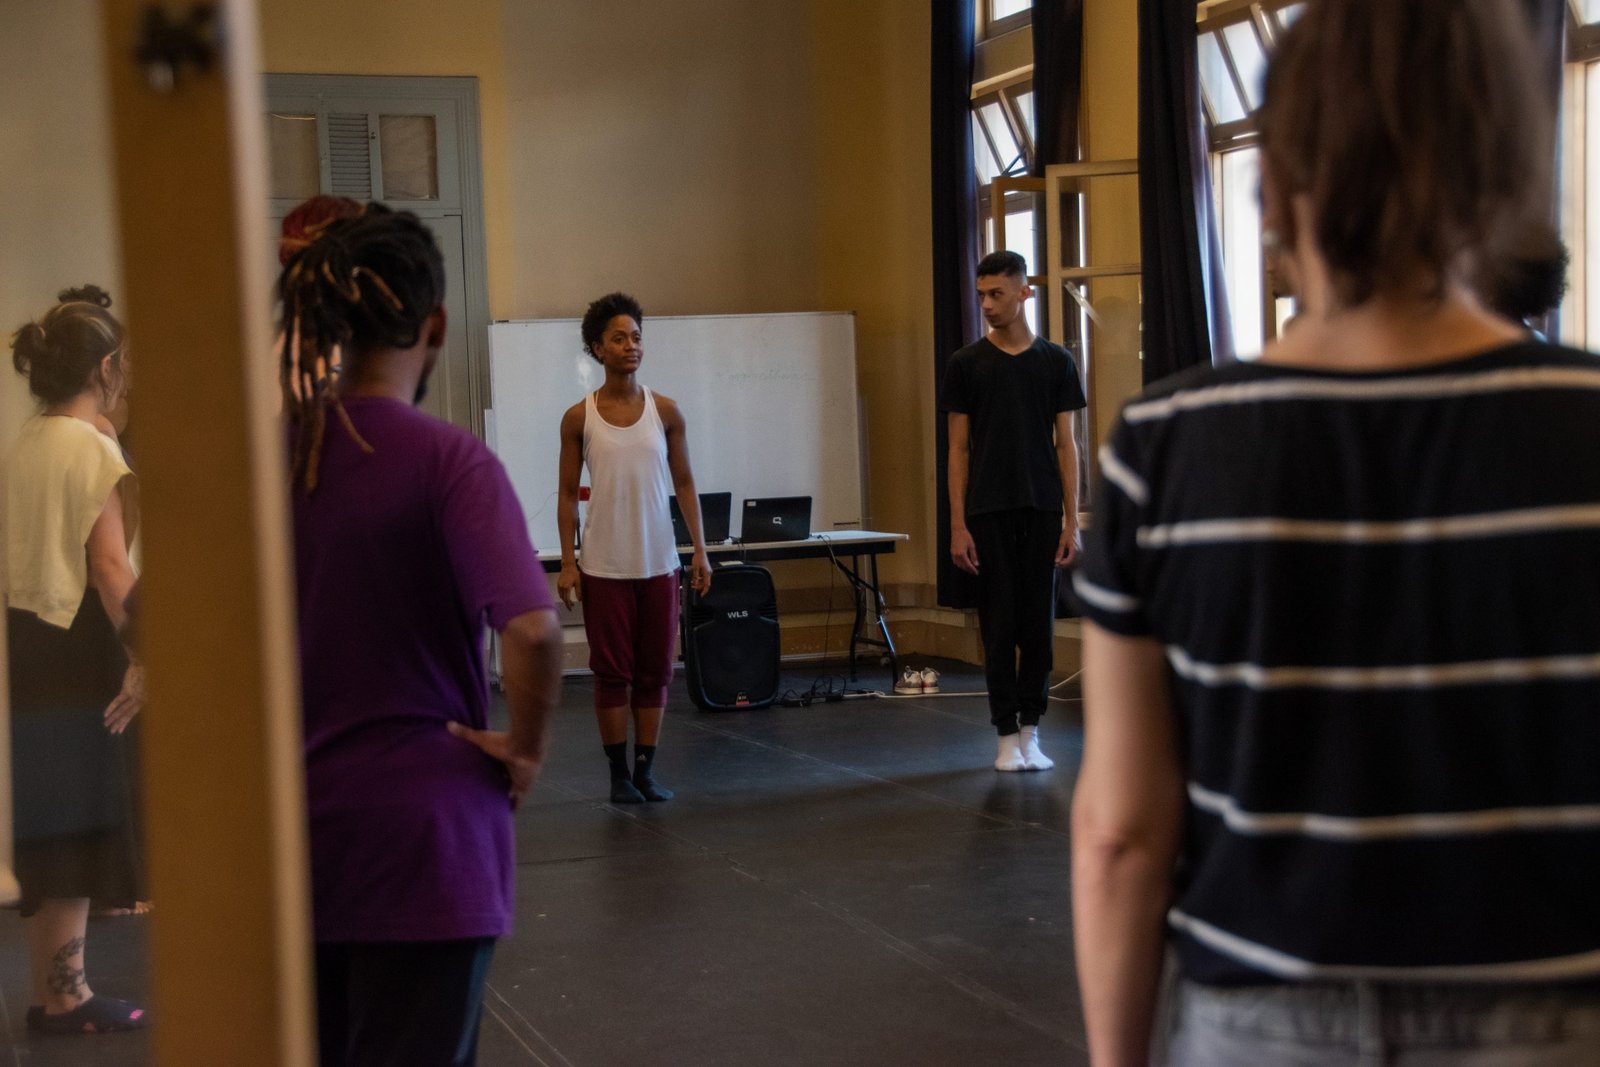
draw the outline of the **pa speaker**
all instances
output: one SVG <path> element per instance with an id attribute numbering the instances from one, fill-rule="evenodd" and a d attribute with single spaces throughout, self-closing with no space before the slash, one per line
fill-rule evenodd
<path id="1" fill-rule="evenodd" d="M 706 711 L 769 707 L 778 692 L 780 643 L 775 590 L 769 571 L 753 564 L 714 568 L 710 590 L 704 597 L 690 590 L 683 612 L 683 650 L 688 691 L 695 704 Z"/>

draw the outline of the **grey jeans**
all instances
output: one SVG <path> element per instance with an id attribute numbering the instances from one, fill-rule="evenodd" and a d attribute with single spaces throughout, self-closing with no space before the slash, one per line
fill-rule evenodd
<path id="1" fill-rule="evenodd" d="M 1593 987 L 1350 983 L 1316 983 L 1217 988 L 1180 980 L 1173 995 L 1167 1062 L 1170 1067 L 1503 1067 L 1582 1067 L 1600 1064 L 1600 990 Z"/>

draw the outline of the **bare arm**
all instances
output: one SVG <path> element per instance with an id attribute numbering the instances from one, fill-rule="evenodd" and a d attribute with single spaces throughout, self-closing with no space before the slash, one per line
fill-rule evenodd
<path id="1" fill-rule="evenodd" d="M 1075 561 L 1080 549 L 1078 518 L 1079 461 L 1075 430 L 1075 412 L 1058 412 L 1055 418 L 1055 442 L 1063 499 L 1064 522 L 1055 562 L 1057 566 L 1066 566 Z"/>
<path id="2" fill-rule="evenodd" d="M 558 593 L 569 610 L 581 597 L 581 588 L 576 556 L 577 509 L 583 460 L 582 445 L 585 411 L 584 403 L 580 402 L 566 411 L 561 421 L 557 518 L 561 555 L 561 568 L 558 580 Z"/>
<path id="3" fill-rule="evenodd" d="M 121 633 L 127 621 L 125 604 L 136 580 L 127 551 L 122 495 L 120 486 L 109 495 L 100 515 L 91 528 L 86 548 L 90 584 L 94 587 L 114 629 Z M 144 701 L 144 669 L 130 651 L 130 662 L 125 672 L 121 690 L 108 706 L 102 718 L 111 733 L 121 733 L 142 708 Z"/>
<path id="4" fill-rule="evenodd" d="M 1085 749 L 1072 807 L 1072 882 L 1076 957 L 1092 1062 L 1099 1067 L 1144 1067 L 1148 1062 L 1163 952 L 1163 930 L 1184 815 L 1184 781 L 1163 651 L 1153 639 L 1120 637 L 1086 621 L 1084 627 Z"/>
<path id="5" fill-rule="evenodd" d="M 449 724 L 450 732 L 471 742 L 504 764 L 510 779 L 509 797 L 516 807 L 535 781 L 547 754 L 549 720 L 559 698 L 562 657 L 561 631 L 552 610 L 537 609 L 514 617 L 500 633 L 502 677 L 510 719 L 509 732 L 472 729 L 456 721 Z"/>
<path id="6" fill-rule="evenodd" d="M 968 482 L 970 447 L 970 418 L 966 413 L 949 412 L 947 417 L 948 437 L 947 478 L 951 534 L 950 552 L 955 565 L 968 573 L 977 574 L 979 563 L 974 542 L 966 526 L 965 511 L 965 498 Z"/>
<path id="7" fill-rule="evenodd" d="M 703 537 L 701 511 L 689 459 L 685 418 L 674 401 L 656 393 L 657 409 L 662 421 L 666 437 L 668 465 L 680 511 L 689 530 L 694 550 L 692 559 L 690 581 L 691 588 L 702 594 L 709 590 L 711 573 Z"/>
<path id="8" fill-rule="evenodd" d="M 113 627 L 120 631 L 126 623 L 125 601 L 136 580 L 127 550 L 122 497 L 120 487 L 109 495 L 100 515 L 92 526 L 87 543 L 87 555 L 90 583 L 96 590 Z"/>

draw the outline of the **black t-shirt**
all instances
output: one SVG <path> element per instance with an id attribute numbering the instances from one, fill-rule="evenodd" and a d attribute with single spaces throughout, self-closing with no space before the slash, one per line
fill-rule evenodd
<path id="1" fill-rule="evenodd" d="M 1005 353 L 985 338 L 954 353 L 947 366 L 941 393 L 941 410 L 969 416 L 969 463 L 965 512 L 968 516 L 1012 509 L 1062 510 L 1063 500 L 1053 430 L 1056 415 L 1085 408 L 1086 400 L 1074 362 L 1064 348 L 1040 337 L 1027 349 L 1015 355 Z"/>

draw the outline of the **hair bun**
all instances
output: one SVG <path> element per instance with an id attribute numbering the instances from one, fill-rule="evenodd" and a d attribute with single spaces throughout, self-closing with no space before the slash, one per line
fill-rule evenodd
<path id="1" fill-rule="evenodd" d="M 47 357 L 48 338 L 44 330 L 37 322 L 29 322 L 16 331 L 11 342 L 14 369 L 21 375 L 30 376 L 32 369 L 42 356 Z"/>
<path id="2" fill-rule="evenodd" d="M 80 302 L 92 304 L 104 308 L 109 308 L 112 304 L 112 300 L 109 294 L 99 287 L 91 284 L 85 284 L 78 287 L 65 289 L 58 294 L 59 303 Z"/>

